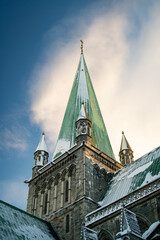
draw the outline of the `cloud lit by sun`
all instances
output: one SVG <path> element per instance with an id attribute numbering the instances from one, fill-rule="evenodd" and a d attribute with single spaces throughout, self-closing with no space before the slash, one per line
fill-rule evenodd
<path id="1" fill-rule="evenodd" d="M 32 84 L 31 99 L 32 121 L 41 126 L 42 130 L 44 130 L 49 141 L 50 151 L 53 152 L 55 143 L 57 139 L 74 78 L 80 55 L 80 39 L 84 39 L 84 54 L 88 68 L 97 97 L 116 158 L 119 150 L 122 130 L 124 130 L 127 138 L 135 154 L 135 158 L 139 157 L 149 151 L 153 148 L 157 147 L 160 141 L 160 129 L 159 124 L 160 112 L 159 108 L 160 96 L 159 92 L 160 86 L 160 60 L 159 62 L 160 50 L 159 44 L 160 40 L 160 14 L 159 16 L 160 4 L 158 1 L 153 2 L 146 15 L 140 14 L 140 5 L 134 5 L 134 11 L 128 6 L 126 1 L 122 1 L 122 5 L 118 4 L 114 6 L 110 12 L 91 11 L 90 17 L 84 12 L 83 21 L 78 17 L 71 20 L 72 24 L 76 23 L 76 28 L 68 29 L 70 36 L 69 40 L 61 44 L 62 38 L 59 42 L 54 43 L 54 47 L 50 46 L 50 53 L 48 53 L 43 63 L 37 67 L 34 73 L 34 87 Z M 138 18 L 139 23 L 135 23 Z M 86 18 L 87 24 L 84 24 Z"/>

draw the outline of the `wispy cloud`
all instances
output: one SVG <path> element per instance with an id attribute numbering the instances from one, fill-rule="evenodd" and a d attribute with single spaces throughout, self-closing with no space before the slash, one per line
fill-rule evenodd
<path id="1" fill-rule="evenodd" d="M 102 5 L 98 6 L 89 13 L 84 13 L 68 21 L 65 25 L 64 32 L 68 31 L 67 36 L 59 36 L 59 41 L 54 42 L 54 47 L 50 46 L 45 61 L 38 66 L 34 73 L 31 92 L 32 100 L 31 106 L 32 114 L 31 119 L 37 124 L 47 133 L 52 151 L 59 132 L 71 88 L 79 59 L 79 39 L 84 39 L 85 45 L 85 55 L 90 74 L 109 134 L 113 148 L 117 155 L 119 150 L 121 135 L 123 129 L 134 151 L 136 157 L 141 155 L 159 144 L 160 128 L 158 122 L 160 115 L 158 104 L 160 97 L 157 90 L 160 89 L 160 64 L 159 60 L 160 50 L 159 44 L 160 40 L 160 18 L 159 13 L 160 7 L 160 3 L 157 1 L 152 2 L 148 8 L 147 1 L 143 2 L 143 9 L 138 0 L 136 3 L 128 3 L 128 1 L 121 1 L 121 3 L 115 1 L 115 5 L 105 11 L 101 9 Z M 53 30 L 49 34 L 53 35 Z"/>
<path id="2" fill-rule="evenodd" d="M 27 149 L 28 145 L 26 139 L 26 134 L 25 136 L 26 130 L 24 127 L 20 126 L 18 127 L 12 126 L 11 129 L 5 128 L 6 129 L 1 129 L 1 136 L 3 140 L 4 141 L 0 141 L 0 149 L 16 149 L 21 151 L 25 151 Z"/>
<path id="3" fill-rule="evenodd" d="M 26 205 L 28 189 L 27 185 L 24 184 L 22 180 L 18 181 L 11 180 L 9 181 L 0 181 L 0 190 L 1 188 L 0 195 L 0 199 L 20 208 L 24 210 L 26 210 Z"/>

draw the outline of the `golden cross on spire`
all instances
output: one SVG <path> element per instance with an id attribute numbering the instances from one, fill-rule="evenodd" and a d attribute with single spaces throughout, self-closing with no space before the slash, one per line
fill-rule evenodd
<path id="1" fill-rule="evenodd" d="M 80 40 L 81 44 L 81 54 L 83 54 L 83 42 L 84 41 Z"/>

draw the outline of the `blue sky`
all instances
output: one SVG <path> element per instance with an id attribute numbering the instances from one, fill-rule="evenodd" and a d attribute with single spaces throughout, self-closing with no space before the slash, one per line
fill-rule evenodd
<path id="1" fill-rule="evenodd" d="M 31 170 L 33 163 L 33 155 L 41 136 L 41 132 L 45 131 L 51 160 L 60 127 L 80 56 L 80 39 L 84 39 L 84 47 L 85 57 L 99 103 L 117 160 L 122 130 L 124 130 L 127 138 L 137 158 L 159 145 L 160 135 L 159 119 L 160 115 L 159 105 L 160 99 L 159 95 L 160 63 L 159 59 L 160 53 L 160 19 L 159 15 L 160 5 L 159 1 L 140 0 L 132 1 L 57 1 L 46 0 L 24 1 L 11 1 L 5 0 L 0 2 L 0 21 L 1 29 L 0 48 L 1 56 L 0 60 L 1 82 L 0 98 L 1 106 L 0 131 L 1 138 L 0 145 L 0 199 L 8 202 L 21 208 L 26 209 L 27 187 L 22 181 L 31 177 Z"/>

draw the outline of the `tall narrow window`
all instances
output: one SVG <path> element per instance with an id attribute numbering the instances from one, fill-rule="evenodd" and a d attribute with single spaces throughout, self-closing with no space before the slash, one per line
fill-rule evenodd
<path id="1" fill-rule="evenodd" d="M 33 199 L 32 209 L 32 213 L 34 216 L 35 206 L 35 196 Z"/>
<path id="2" fill-rule="evenodd" d="M 68 180 L 66 180 L 65 185 L 65 202 L 68 202 L 68 191 L 69 185 Z"/>
<path id="3" fill-rule="evenodd" d="M 47 212 L 47 204 L 48 198 L 48 194 L 46 192 L 44 200 L 43 213 L 46 214 Z"/>
<path id="4" fill-rule="evenodd" d="M 66 233 L 70 232 L 69 231 L 70 226 L 68 225 L 70 225 L 69 220 L 69 215 L 67 215 L 66 218 Z"/>

